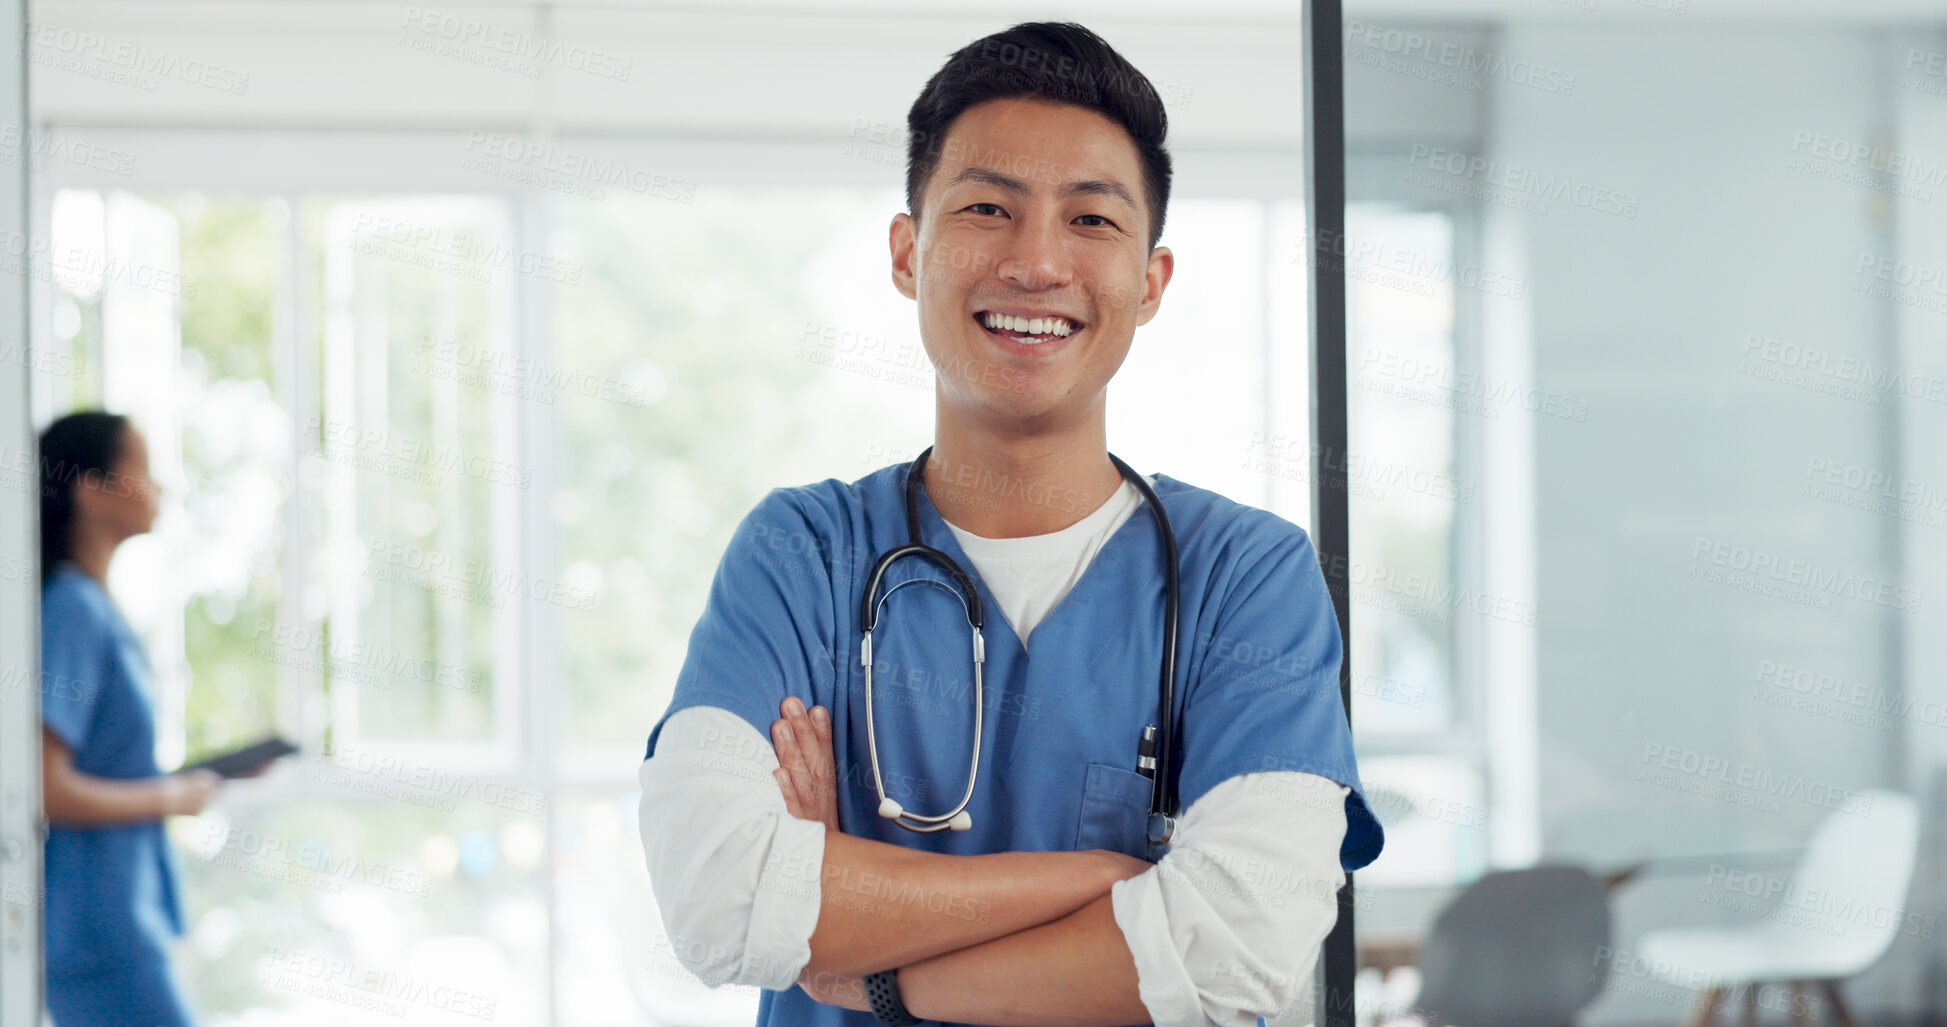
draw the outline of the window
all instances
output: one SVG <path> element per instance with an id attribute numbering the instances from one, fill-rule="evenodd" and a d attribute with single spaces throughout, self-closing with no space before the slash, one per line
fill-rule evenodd
<path id="1" fill-rule="evenodd" d="M 1354 731 L 1370 801 L 1389 834 L 1388 855 L 1360 876 L 1369 885 L 1449 884 L 1472 878 L 1486 866 L 1488 826 L 1477 692 L 1462 671 L 1477 646 L 1465 593 L 1460 538 L 1478 490 L 1462 464 L 1463 447 L 1472 439 L 1471 421 L 1484 413 L 1459 385 L 1465 368 L 1458 327 L 1466 262 L 1460 259 L 1459 215 L 1451 210 L 1368 202 L 1348 204 L 1345 249 L 1351 454 L 1345 465 L 1350 493 Z"/>
<path id="2" fill-rule="evenodd" d="M 439 196 L 371 200 L 310 197 L 302 205 L 320 260 L 320 414 L 297 424 L 296 450 L 309 501 L 324 513 L 317 568 L 329 604 L 313 652 L 326 657 L 324 680 L 333 745 L 422 757 L 435 753 L 502 770 L 517 763 L 518 688 L 506 679 L 521 663 L 521 616 L 524 606 L 552 589 L 523 575 L 518 540 L 519 496 L 532 486 L 532 472 L 519 455 L 520 398 L 493 372 L 513 359 L 508 216 L 505 201 L 485 197 Z"/>

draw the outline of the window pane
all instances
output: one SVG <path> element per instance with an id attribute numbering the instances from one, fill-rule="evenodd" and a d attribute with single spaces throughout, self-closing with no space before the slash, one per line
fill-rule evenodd
<path id="1" fill-rule="evenodd" d="M 1264 433 L 1267 395 L 1266 340 L 1267 227 L 1263 204 L 1257 200 L 1173 199 L 1161 243 L 1175 255 L 1175 270 L 1154 319 L 1137 329 L 1128 355 L 1108 389 L 1107 430 L 1111 449 L 1144 474 L 1160 472 L 1252 505 L 1266 506 L 1271 482 L 1253 451 Z"/>
<path id="2" fill-rule="evenodd" d="M 1313 527 L 1312 392 L 1310 229 L 1304 200 L 1279 200 L 1269 204 L 1270 241 L 1268 247 L 1268 346 L 1265 372 L 1267 401 L 1261 446 L 1247 447 L 1253 463 L 1261 459 L 1270 496 L 1267 508 L 1310 531 Z"/>
<path id="3" fill-rule="evenodd" d="M 1445 885 L 1471 878 L 1485 865 L 1487 820 L 1480 769 L 1467 744 L 1452 734 L 1461 723 L 1455 684 L 1457 620 L 1468 615 L 1454 597 L 1453 544 L 1457 504 L 1472 495 L 1456 475 L 1456 413 L 1470 402 L 1457 387 L 1454 282 L 1455 226 L 1449 213 L 1368 203 L 1348 205 L 1343 264 L 1347 290 L 1350 456 L 1344 463 L 1353 529 L 1351 539 L 1353 725 L 1363 753 L 1359 769 L 1373 810 L 1388 832 L 1387 854 L 1359 876 L 1366 885 Z"/>
<path id="4" fill-rule="evenodd" d="M 930 441 L 932 369 L 919 345 L 913 308 L 886 280 L 885 224 L 900 201 L 882 190 L 704 189 L 687 205 L 652 199 L 558 202 L 555 250 L 586 268 L 579 285 L 554 285 L 553 359 L 569 374 L 608 383 L 608 401 L 581 398 L 555 405 L 554 522 L 559 576 L 599 581 L 603 600 L 588 610 L 559 609 L 564 759 L 588 756 L 587 743 L 606 743 L 608 769 L 633 766 L 624 750 L 639 760 L 647 729 L 666 706 L 719 556 L 737 523 L 770 488 L 836 477 L 848 481 L 915 454 Z"/>
<path id="5" fill-rule="evenodd" d="M 472 363 L 498 360 L 509 351 L 509 220 L 499 202 L 461 197 L 419 197 L 387 200 L 317 199 L 306 205 L 322 275 L 322 416 L 300 428 L 299 448 L 327 515 L 327 542 L 317 568 L 331 595 L 329 616 L 309 648 L 324 656 L 338 740 L 382 738 L 484 742 L 511 735 L 509 673 L 517 665 L 518 623 L 531 584 L 522 576 L 511 530 L 531 474 L 515 457 L 514 398 L 478 384 Z"/>
<path id="6" fill-rule="evenodd" d="M 156 200 L 173 207 L 179 219 L 182 275 L 197 286 L 185 292 L 181 309 L 181 358 L 174 389 L 181 422 L 185 650 L 189 669 L 185 723 L 188 758 L 245 744 L 279 727 L 281 707 L 279 651 L 264 643 L 273 636 L 283 584 L 279 564 L 289 483 L 290 422 L 273 382 L 275 314 L 289 216 L 283 200 L 242 197 L 210 197 L 190 192 Z"/>
<path id="7" fill-rule="evenodd" d="M 56 416 L 78 405 L 94 406 L 90 352 L 108 352 L 118 359 L 116 397 L 102 400 L 111 410 L 129 414 L 148 440 L 164 503 L 154 534 L 134 539 L 117 565 L 118 597 L 146 638 L 164 702 L 158 712 L 160 753 L 165 765 L 243 743 L 277 727 L 280 711 L 279 674 L 256 639 L 277 618 L 282 511 L 288 494 L 288 416 L 273 391 L 271 377 L 274 311 L 287 213 L 279 202 L 250 197 L 207 197 L 197 192 L 140 196 L 64 190 L 54 198 L 50 324 L 59 360 L 41 361 L 47 374 L 66 380 L 49 395 Z"/>
<path id="8" fill-rule="evenodd" d="M 30 366 L 30 388 L 33 394 L 37 425 L 44 425 L 61 414 L 96 402 L 101 392 L 100 360 L 103 349 L 102 304 L 105 278 L 94 270 L 106 267 L 105 204 L 103 194 L 92 190 L 61 189 L 54 194 L 50 207 L 49 309 L 46 314 L 45 357 L 37 357 Z"/>
<path id="9" fill-rule="evenodd" d="M 1457 503 L 1473 491 L 1456 479 L 1454 414 L 1472 401 L 1456 390 L 1455 299 L 1451 275 L 1414 273 L 1413 268 L 1453 266 L 1455 226 L 1447 213 L 1354 203 L 1347 210 L 1345 274 L 1348 306 L 1349 421 L 1352 458 L 1344 463 L 1350 495 L 1353 601 L 1354 730 L 1362 741 L 1380 736 L 1445 731 L 1454 724 L 1457 711 L 1454 681 L 1456 619 L 1463 609 L 1454 603 L 1453 536 Z"/>

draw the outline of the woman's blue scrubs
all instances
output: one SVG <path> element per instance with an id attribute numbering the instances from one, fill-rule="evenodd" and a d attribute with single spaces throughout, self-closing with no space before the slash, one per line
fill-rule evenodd
<path id="1" fill-rule="evenodd" d="M 187 1007 L 170 974 L 166 942 L 183 931 L 173 865 L 160 820 L 95 828 L 51 825 L 45 845 L 45 903 L 47 1002 L 57 1026 L 128 1025 L 174 1027 L 191 1023 Z M 102 778 L 137 779 L 157 776 L 153 712 L 148 695 L 150 668 L 139 642 L 100 584 L 72 564 L 64 561 L 54 570 L 42 592 L 41 706 L 43 723 L 69 747 L 76 770 Z"/>
<path id="2" fill-rule="evenodd" d="M 859 607 L 862 587 L 878 554 L 907 541 L 900 463 L 847 485 L 835 479 L 769 493 L 735 531 L 690 644 L 668 713 L 693 705 L 719 706 L 742 716 L 766 738 L 787 694 L 832 711 L 834 759 L 845 784 L 839 795 L 840 818 L 848 833 L 917 849 L 954 854 L 1105 848 L 1154 860 L 1144 836 L 1150 783 L 1134 769 L 1141 730 L 1156 719 L 1165 589 L 1159 529 L 1148 510 L 1134 513 L 1098 551 L 1082 578 L 1022 643 L 924 491 L 917 503 L 923 541 L 950 554 L 975 579 L 985 608 L 982 757 L 969 831 L 915 834 L 877 816 L 866 737 Z M 1351 871 L 1376 859 L 1384 838 L 1363 797 L 1339 689 L 1341 645 L 1335 614 L 1314 549 L 1302 529 L 1277 516 L 1159 474 L 1154 487 L 1179 543 L 1181 599 L 1177 659 L 1178 786 L 1184 810 L 1230 776 L 1268 770 L 1309 772 L 1350 787 L 1341 865 Z M 971 635 L 958 599 L 938 587 L 915 584 L 888 600 L 874 634 L 875 719 L 887 795 L 929 815 L 953 807 L 965 787 L 972 732 Z M 819 1004 L 798 988 L 762 992 L 758 1024 L 873 1025 L 874 1017 Z M 909 578 L 944 576 L 931 562 L 908 558 L 887 571 L 881 591 Z M 824 879 L 823 888 L 870 889 L 874 883 Z"/>

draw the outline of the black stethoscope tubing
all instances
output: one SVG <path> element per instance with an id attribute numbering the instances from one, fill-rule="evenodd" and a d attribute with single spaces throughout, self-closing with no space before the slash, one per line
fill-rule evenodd
<path id="1" fill-rule="evenodd" d="M 1108 456 L 1123 476 L 1138 488 L 1158 524 L 1162 542 L 1166 588 L 1157 722 L 1147 726 L 1138 747 L 1138 770 L 1152 780 L 1146 834 L 1151 844 L 1167 844 L 1174 830 L 1177 802 L 1174 761 L 1174 691 L 1180 591 L 1176 540 L 1167 515 L 1149 483 L 1112 452 Z M 919 556 L 946 569 L 961 587 L 963 607 L 974 633 L 975 703 L 981 703 L 979 678 L 985 652 L 981 641 L 982 601 L 970 575 L 947 553 L 922 543 L 916 499 L 931 450 L 930 445 L 909 465 L 904 482 L 904 502 L 909 541 L 884 553 L 876 560 L 860 599 L 861 657 L 870 684 L 872 634 L 883 599 L 878 593 L 882 577 L 894 562 L 908 556 Z M 872 756 L 875 784 L 881 796 L 881 814 L 911 830 L 964 829 L 971 821 L 962 813 L 973 792 L 978 771 L 981 707 L 976 705 L 973 762 L 962 803 L 951 813 L 935 816 L 907 813 L 885 796 L 879 769 L 869 686 L 867 700 L 868 746 Z M 925 826 L 907 823 L 909 817 Z"/>

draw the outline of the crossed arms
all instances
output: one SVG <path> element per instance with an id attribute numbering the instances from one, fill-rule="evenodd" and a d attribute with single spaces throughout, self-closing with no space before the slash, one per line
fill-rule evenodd
<path id="1" fill-rule="evenodd" d="M 1108 851 L 938 855 L 846 835 L 837 829 L 828 729 L 787 699 L 768 746 L 737 716 L 705 707 L 671 716 L 655 758 L 643 764 L 643 834 L 657 895 L 678 951 L 710 954 L 684 963 L 710 984 L 738 981 L 780 990 L 798 985 L 819 1002 L 867 1010 L 859 977 L 896 966 L 904 1003 L 919 1018 L 988 1024 L 1252 1024 L 1294 1000 L 1336 915 L 1337 849 L 1344 832 L 1343 786 L 1302 774 L 1248 774 L 1224 783 L 1186 811 L 1175 848 L 1159 867 Z M 1263 852 L 1278 861 L 1280 887 L 1254 894 L 1243 868 L 1264 862 L 1230 857 Z M 1303 803 L 1247 787 L 1252 779 L 1287 787 L 1304 779 Z"/>
<path id="2" fill-rule="evenodd" d="M 826 905 L 809 940 L 812 955 L 798 981 L 815 999 L 855 1009 L 869 1010 L 858 977 L 897 967 L 902 1000 L 915 1017 L 972 1023 L 1114 1025 L 1145 1024 L 1150 1018 L 1139 997 L 1135 961 L 1114 917 L 1109 889 L 1117 882 L 1151 869 L 1148 862 L 1110 851 L 1007 853 L 967 857 L 930 853 L 846 835 L 839 830 L 829 721 L 822 707 L 809 716 L 796 698 L 784 700 L 771 735 L 780 766 L 775 774 L 790 815 L 825 825 L 824 874 L 827 881 L 887 880 L 927 897 L 948 896 L 947 902 L 923 901 L 911 925 L 884 914 L 901 909 L 876 898 Z"/>

